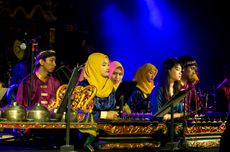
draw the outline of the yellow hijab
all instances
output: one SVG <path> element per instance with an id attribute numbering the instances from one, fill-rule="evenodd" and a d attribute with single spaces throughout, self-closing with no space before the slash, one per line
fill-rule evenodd
<path id="1" fill-rule="evenodd" d="M 116 68 L 121 68 L 121 70 L 124 77 L 124 69 L 121 63 L 117 61 L 114 61 L 110 63 L 110 70 L 109 74 L 110 72 L 109 76 L 111 80 L 112 78 L 113 73 Z M 114 84 L 114 88 L 117 89 L 120 83 L 116 84 Z"/>
<path id="2" fill-rule="evenodd" d="M 108 58 L 108 56 L 104 54 L 100 53 L 92 53 L 88 58 L 88 59 L 85 65 L 84 72 L 84 78 L 88 81 L 90 85 L 94 85 L 97 89 L 96 97 L 102 97 L 100 98 L 108 97 L 112 91 L 113 89 L 113 84 L 109 77 L 103 77 L 102 74 L 102 69 L 101 71 L 102 65 L 103 63 L 106 58 Z"/>
<path id="3" fill-rule="evenodd" d="M 151 93 L 153 88 L 154 88 L 154 81 L 149 82 L 147 79 L 147 73 L 150 71 L 156 71 L 158 72 L 157 68 L 153 65 L 149 63 L 147 63 L 145 64 L 137 70 L 135 76 L 134 75 L 133 81 L 136 81 L 137 83 L 136 87 L 140 89 L 144 94 L 149 94 Z"/>

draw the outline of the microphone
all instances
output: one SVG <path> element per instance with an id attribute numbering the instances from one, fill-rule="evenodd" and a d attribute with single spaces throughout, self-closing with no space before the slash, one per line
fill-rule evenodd
<path id="1" fill-rule="evenodd" d="M 31 39 L 23 39 L 21 44 L 19 46 L 21 50 L 25 50 L 27 48 L 27 44 L 32 44 L 32 50 L 35 50 L 35 48 L 33 48 L 39 44 L 35 43 L 36 42 L 41 39 L 41 38 L 40 34 L 39 36 L 37 36 Z"/>
<path id="2" fill-rule="evenodd" d="M 125 100 L 124 102 L 125 98 L 124 100 L 124 95 L 121 95 L 119 99 L 120 103 L 121 109 L 123 108 L 125 103 L 124 104 Z"/>

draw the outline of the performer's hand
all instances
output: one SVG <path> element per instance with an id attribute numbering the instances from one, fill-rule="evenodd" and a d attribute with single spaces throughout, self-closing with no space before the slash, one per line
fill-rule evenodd
<path id="1" fill-rule="evenodd" d="M 107 115 L 107 119 L 113 120 L 118 118 L 118 114 L 119 115 L 117 111 L 108 111 Z"/>
<path id="2" fill-rule="evenodd" d="M 131 114 L 131 110 L 129 106 L 126 104 L 128 103 L 126 103 L 123 108 L 122 110 L 124 110 L 122 111 L 128 113 L 126 114 Z"/>
<path id="3" fill-rule="evenodd" d="M 166 121 L 171 119 L 171 114 L 166 114 L 163 116 L 163 120 Z"/>
<path id="4" fill-rule="evenodd" d="M 183 117 L 183 113 L 174 113 L 174 118 L 179 118 Z"/>
<path id="5" fill-rule="evenodd" d="M 183 113 L 174 113 L 173 118 L 179 118 L 183 117 Z M 163 120 L 166 120 L 164 121 L 169 120 L 171 119 L 171 114 L 165 114 L 163 118 Z"/>

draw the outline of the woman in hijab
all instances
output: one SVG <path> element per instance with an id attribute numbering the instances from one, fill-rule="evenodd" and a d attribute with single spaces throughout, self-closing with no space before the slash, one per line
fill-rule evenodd
<path id="1" fill-rule="evenodd" d="M 117 111 L 113 111 L 115 108 L 116 101 L 115 96 L 115 92 L 113 83 L 109 78 L 109 59 L 107 55 L 100 53 L 95 52 L 97 53 L 93 53 L 89 56 L 84 68 L 83 79 L 83 81 L 79 82 L 78 86 L 85 86 L 92 85 L 96 87 L 97 91 L 95 96 L 93 99 L 95 104 L 91 114 L 84 111 L 83 111 L 79 113 L 84 113 L 87 117 L 90 122 L 98 121 L 100 119 L 116 119 L 118 115 Z M 91 145 L 91 144 L 94 140 L 96 136 L 96 131 L 90 130 L 81 130 L 83 129 L 79 130 L 84 133 L 88 133 L 89 134 L 84 144 L 84 148 L 91 151 L 94 151 L 94 149 Z"/>
<path id="2" fill-rule="evenodd" d="M 110 63 L 110 69 L 109 76 L 114 85 L 114 89 L 116 90 L 122 81 L 124 74 L 124 69 L 121 63 L 117 61 L 114 61 Z"/>
<path id="3" fill-rule="evenodd" d="M 128 104 L 132 112 L 148 112 L 149 110 L 150 95 L 154 87 L 154 79 L 156 76 L 158 72 L 158 70 L 153 64 L 147 63 L 146 63 L 137 70 L 135 75 L 133 79 L 133 81 L 136 81 L 137 83 L 135 88 L 132 92 L 128 100 Z"/>

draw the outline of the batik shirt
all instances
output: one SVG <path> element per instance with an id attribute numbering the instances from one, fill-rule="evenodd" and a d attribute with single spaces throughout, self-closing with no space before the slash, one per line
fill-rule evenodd
<path id="1" fill-rule="evenodd" d="M 35 103 L 42 103 L 40 104 L 46 107 L 52 102 L 55 100 L 56 100 L 56 94 L 58 87 L 59 89 L 60 84 L 59 80 L 52 76 L 49 76 L 48 80 L 45 82 L 41 81 L 36 75 L 37 74 L 33 74 L 32 77 L 32 87 L 31 100 L 29 103 L 30 88 L 30 84 L 31 76 L 29 75 L 23 79 L 18 88 L 17 97 L 16 95 L 16 100 L 18 103 L 26 108 L 29 106 L 35 105 Z"/>

